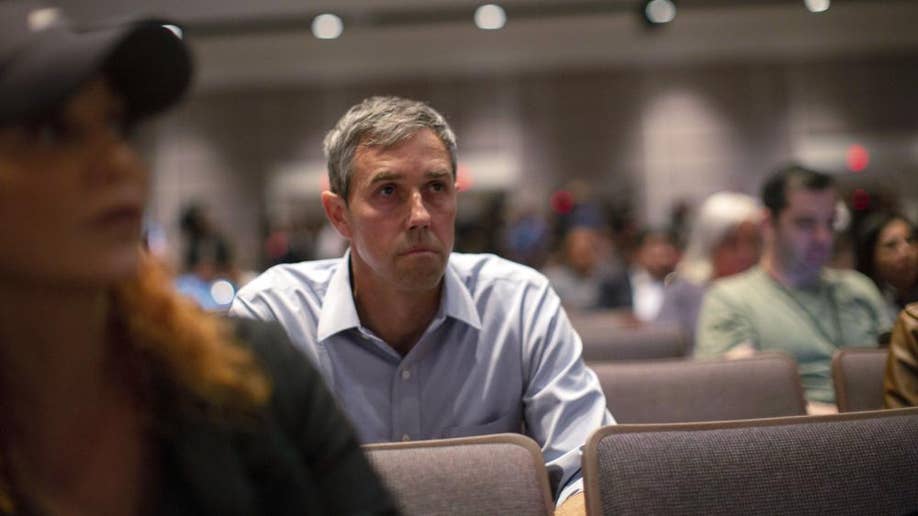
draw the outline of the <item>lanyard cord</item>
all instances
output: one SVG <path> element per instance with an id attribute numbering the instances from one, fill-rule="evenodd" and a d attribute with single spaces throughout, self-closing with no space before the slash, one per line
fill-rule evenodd
<path id="1" fill-rule="evenodd" d="M 829 343 L 836 347 L 841 347 L 843 344 L 842 340 L 843 336 L 838 307 L 835 299 L 834 290 L 831 286 L 820 283 L 820 293 L 819 297 L 820 301 L 827 299 L 832 318 L 835 336 L 831 335 L 822 324 L 820 319 L 812 312 L 786 287 L 770 275 L 766 274 L 769 278 L 787 298 L 791 300 L 807 317 L 813 324 L 819 333 L 829 341 Z M 829 295 L 824 296 L 823 292 L 827 290 Z"/>

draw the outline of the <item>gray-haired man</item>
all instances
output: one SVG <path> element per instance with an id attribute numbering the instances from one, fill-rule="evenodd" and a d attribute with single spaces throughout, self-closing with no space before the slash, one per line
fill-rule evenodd
<path id="1" fill-rule="evenodd" d="M 452 253 L 457 202 L 455 137 L 441 115 L 423 103 L 392 97 L 372 97 L 353 107 L 328 134 L 325 141 L 331 189 L 321 197 L 328 219 L 351 246 L 343 258 L 273 267 L 239 292 L 231 310 L 232 314 L 279 321 L 293 339 L 316 363 L 365 442 L 443 438 L 523 430 L 541 444 L 559 503 L 581 490 L 579 449 L 593 429 L 613 423 L 595 375 L 581 361 L 581 344 L 547 279 L 535 271 L 495 256 Z M 565 503 L 565 510 L 582 503 L 582 494 Z"/>

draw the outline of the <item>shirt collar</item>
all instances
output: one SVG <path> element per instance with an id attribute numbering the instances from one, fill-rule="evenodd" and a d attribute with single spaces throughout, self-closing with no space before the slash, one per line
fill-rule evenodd
<path id="1" fill-rule="evenodd" d="M 317 330 L 317 340 L 320 342 L 336 334 L 348 329 L 360 327 L 360 323 L 353 297 L 350 278 L 350 250 L 348 249 L 329 282 L 319 318 Z"/>
<path id="2" fill-rule="evenodd" d="M 349 329 L 360 327 L 360 322 L 352 294 L 349 263 L 350 259 L 350 249 L 345 254 L 329 282 L 318 323 L 316 339 L 320 342 L 336 334 Z M 469 291 L 449 262 L 444 273 L 444 287 L 438 317 L 451 317 L 463 322 L 476 330 L 481 330 L 482 324 L 476 306 Z"/>
<path id="3" fill-rule="evenodd" d="M 454 269 L 451 263 L 448 263 L 446 269 L 444 277 L 444 295 L 441 301 L 441 312 L 444 316 L 453 318 L 463 322 L 477 330 L 481 330 L 482 325 L 476 305 L 464 282 L 460 279 L 458 274 Z"/>

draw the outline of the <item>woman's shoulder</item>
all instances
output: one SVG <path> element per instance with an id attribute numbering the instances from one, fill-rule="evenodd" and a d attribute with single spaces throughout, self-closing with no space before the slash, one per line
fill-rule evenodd
<path id="1" fill-rule="evenodd" d="M 319 372 L 304 354 L 294 347 L 282 326 L 277 322 L 231 317 L 227 319 L 233 329 L 236 343 L 250 351 L 270 383 L 274 408 L 281 411 L 281 415 L 294 416 L 286 413 L 288 409 L 302 402 L 304 397 L 314 395 L 323 385 Z"/>

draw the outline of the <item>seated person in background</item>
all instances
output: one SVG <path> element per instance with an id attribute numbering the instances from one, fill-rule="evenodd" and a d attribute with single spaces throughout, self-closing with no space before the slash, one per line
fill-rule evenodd
<path id="1" fill-rule="evenodd" d="M 884 384 L 884 403 L 886 408 L 918 407 L 918 302 L 907 306 L 900 314 L 893 329 Z"/>
<path id="2" fill-rule="evenodd" d="M 604 308 L 601 303 L 602 283 L 608 276 L 610 256 L 608 244 L 599 230 L 591 226 L 581 225 L 569 228 L 563 239 L 560 262 L 546 267 L 544 271 L 560 298 L 567 310 L 585 311 Z"/>
<path id="3" fill-rule="evenodd" d="M 175 286 L 178 291 L 193 300 L 204 309 L 214 311 L 224 311 L 228 309 L 238 284 L 237 279 L 239 275 L 233 262 L 233 254 L 229 241 L 222 235 L 216 231 L 206 210 L 202 205 L 195 204 L 184 209 L 180 221 L 180 226 L 185 237 L 185 243 L 183 271 L 175 280 Z"/>
<path id="4" fill-rule="evenodd" d="M 813 412 L 824 410 L 831 411 L 835 400 L 830 371 L 831 358 L 838 348 L 846 346 L 876 346 L 879 335 L 890 327 L 890 323 L 882 297 L 871 281 L 856 271 L 826 269 L 825 265 L 832 255 L 833 228 L 837 196 L 832 177 L 798 166 L 781 169 L 768 179 L 763 187 L 762 200 L 766 208 L 764 228 L 764 252 L 759 265 L 743 273 L 715 282 L 705 296 L 699 317 L 696 339 L 696 356 L 709 357 L 722 355 L 737 356 L 760 350 L 784 351 L 796 359 L 807 399 Z"/>
<path id="5" fill-rule="evenodd" d="M 645 229 L 638 236 L 631 254 L 630 267 L 602 285 L 601 306 L 611 308 L 630 308 L 638 321 L 645 322 L 653 321 L 659 312 L 663 302 L 664 283 L 668 275 L 674 271 L 680 257 L 680 251 L 676 243 L 675 235 L 668 231 L 653 229 Z"/>
<path id="6" fill-rule="evenodd" d="M 856 269 L 871 278 L 885 296 L 892 319 L 896 317 L 907 304 L 918 301 L 918 245 L 916 245 L 916 228 L 910 221 L 900 214 L 882 212 L 871 214 L 858 225 L 856 233 Z"/>
<path id="7" fill-rule="evenodd" d="M 343 258 L 274 266 L 240 291 L 230 310 L 233 314 L 281 322 L 292 339 L 319 367 L 366 443 L 442 438 L 524 431 L 541 445 L 559 502 L 582 489 L 580 448 L 593 430 L 613 422 L 596 377 L 581 361 L 581 344 L 547 279 L 534 270 L 493 256 L 452 253 L 457 205 L 455 137 L 443 117 L 424 103 L 393 97 L 372 97 L 352 107 L 325 137 L 330 189 L 321 196 L 327 218 L 351 244 Z M 582 493 L 567 500 L 582 507 Z"/>
<path id="8" fill-rule="evenodd" d="M 149 188 L 147 173 L 125 135 L 127 127 L 176 103 L 190 80 L 190 60 L 184 44 L 158 22 L 146 21 L 89 32 L 72 30 L 57 11 L 19 2 L 1 2 L 0 13 L 0 217 L 0 369 L 0 514 L 69 514 L 102 515 L 173 514 L 347 514 L 391 513 L 393 505 L 360 449 L 352 429 L 310 363 L 290 345 L 280 328 L 247 320 L 235 327 L 200 310 L 172 290 L 170 279 L 141 248 L 142 217 Z"/>
<path id="9" fill-rule="evenodd" d="M 757 263 L 761 250 L 761 229 L 762 207 L 756 199 L 748 195 L 731 192 L 718 192 L 708 197 L 700 208 L 691 227 L 686 252 L 676 268 L 676 272 L 665 287 L 663 304 L 656 321 L 678 324 L 685 334 L 687 345 L 687 354 L 691 355 L 694 348 L 694 340 L 697 320 L 703 297 L 711 281 L 743 272 Z"/>

